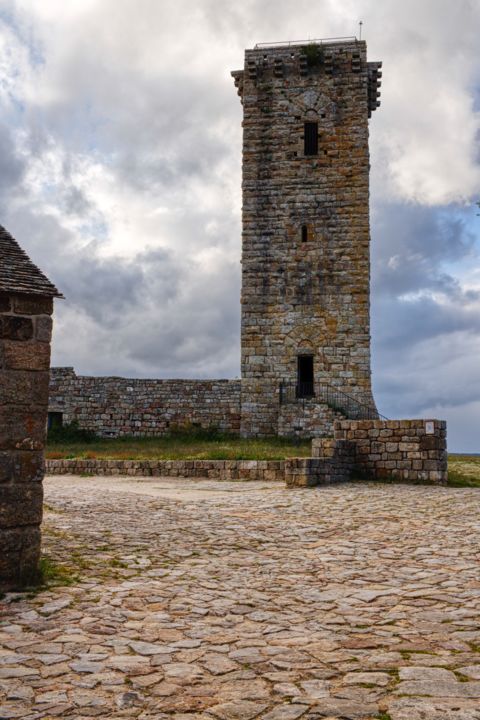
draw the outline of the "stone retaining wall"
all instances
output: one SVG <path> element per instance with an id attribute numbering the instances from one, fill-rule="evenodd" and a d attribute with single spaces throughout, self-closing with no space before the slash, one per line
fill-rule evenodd
<path id="1" fill-rule="evenodd" d="M 354 472 L 367 478 L 416 482 L 428 482 L 434 484 L 445 484 L 447 479 L 446 421 L 415 419 L 386 421 L 376 420 L 343 420 L 335 422 L 334 431 L 334 441 L 341 443 L 348 441 L 354 444 Z M 321 440 L 312 440 L 312 453 L 314 457 L 321 457 L 324 447 Z"/>
<path id="2" fill-rule="evenodd" d="M 217 428 L 221 431 L 238 433 L 240 429 L 240 380 L 186 380 L 130 379 L 118 377 L 103 377 L 77 376 L 72 368 L 51 368 L 49 411 L 62 413 L 64 423 L 76 421 L 81 428 L 93 431 L 98 435 L 112 437 L 125 435 L 144 436 L 162 436 L 176 427 L 188 427 Z"/>
<path id="3" fill-rule="evenodd" d="M 331 438 L 322 438 L 315 441 L 316 445 L 316 456 L 312 458 L 293 458 L 285 461 L 285 479 L 287 487 L 307 487 L 349 481 L 353 472 L 355 450 L 354 443 L 347 441 L 335 440 Z"/>
<path id="4" fill-rule="evenodd" d="M 202 460 L 182 460 L 144 461 L 122 460 L 82 459 L 57 460 L 46 460 L 46 473 L 52 475 L 81 474 L 108 476 L 118 476 L 124 475 L 133 476 L 210 478 L 224 480 L 262 480 L 266 481 L 279 480 L 283 481 L 285 473 L 285 461 L 268 461 Z"/>

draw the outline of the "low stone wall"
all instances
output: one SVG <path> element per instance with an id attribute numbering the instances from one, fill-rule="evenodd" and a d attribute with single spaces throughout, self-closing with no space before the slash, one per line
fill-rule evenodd
<path id="1" fill-rule="evenodd" d="M 293 458 L 285 461 L 285 479 L 287 487 L 307 487 L 349 481 L 353 470 L 355 448 L 354 443 L 347 441 L 335 440 L 331 438 L 322 438 L 315 440 L 316 456 L 312 458 Z"/>
<path id="2" fill-rule="evenodd" d="M 256 480 L 269 481 L 276 480 L 283 481 L 285 473 L 285 461 L 276 461 L 194 460 L 172 460 L 150 461 L 86 459 L 75 459 L 61 460 L 53 459 L 46 461 L 46 473 L 52 475 L 83 474 L 105 476 L 117 476 L 126 475 L 131 476 L 162 477 L 208 478 L 224 480 Z"/>
<path id="3" fill-rule="evenodd" d="M 240 380 L 185 380 L 129 379 L 118 377 L 77 376 L 72 368 L 51 368 L 49 411 L 62 413 L 64 423 L 76 421 L 81 428 L 93 431 L 100 436 L 111 437 L 126 435 L 143 436 L 162 436 L 175 427 L 194 426 L 205 428 L 217 428 L 221 431 L 238 433 L 240 429 Z"/>
<path id="4" fill-rule="evenodd" d="M 335 422 L 334 431 L 334 440 L 338 442 L 350 441 L 354 446 L 354 472 L 367 478 L 416 482 L 428 482 L 434 484 L 444 484 L 447 480 L 447 464 L 446 421 L 415 419 L 386 421 L 376 420 L 343 420 Z M 312 445 L 312 453 L 314 457 L 321 457 L 323 452 L 322 440 L 313 440 Z"/>

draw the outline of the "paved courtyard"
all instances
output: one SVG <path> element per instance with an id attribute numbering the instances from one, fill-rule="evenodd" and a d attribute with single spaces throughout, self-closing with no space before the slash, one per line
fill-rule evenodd
<path id="1" fill-rule="evenodd" d="M 151 479 L 57 477 L 46 479 L 45 551 L 56 562 L 65 562 L 80 578 L 71 585 L 29 597 L 9 595 L 0 605 L 0 718 L 54 718 L 127 717 L 192 720 L 285 720 L 306 719 L 480 720 L 480 492 L 474 490 L 361 484 L 305 490 L 287 490 L 280 484 Z"/>

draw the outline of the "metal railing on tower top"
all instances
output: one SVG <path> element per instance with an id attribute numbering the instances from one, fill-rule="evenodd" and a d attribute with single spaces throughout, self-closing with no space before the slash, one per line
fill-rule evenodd
<path id="1" fill-rule="evenodd" d="M 337 37 L 318 39 L 314 39 L 278 42 L 262 43 L 257 43 L 254 47 L 254 49 L 274 48 L 302 46 L 313 44 L 317 45 L 350 42 L 359 42 L 359 39 L 355 36 L 347 36 L 343 37 Z"/>

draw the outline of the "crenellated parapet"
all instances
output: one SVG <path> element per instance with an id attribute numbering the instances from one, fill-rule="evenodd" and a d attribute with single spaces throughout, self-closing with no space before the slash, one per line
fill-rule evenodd
<path id="1" fill-rule="evenodd" d="M 275 45 L 258 45 L 254 48 L 245 52 L 245 65 L 243 70 L 231 71 L 239 97 L 243 100 L 246 83 L 258 87 L 269 80 L 282 80 L 287 83 L 297 77 L 306 78 L 314 76 L 324 76 L 331 79 L 333 85 L 348 73 L 363 77 L 367 93 L 369 115 L 380 106 L 381 62 L 366 62 L 366 43 L 355 38 L 347 38 L 336 40 L 323 40 L 295 43 L 279 43 Z"/>
<path id="2" fill-rule="evenodd" d="M 382 69 L 382 61 L 377 62 L 372 62 L 368 63 L 368 101 L 369 117 L 371 117 L 371 113 L 375 111 L 380 105 L 380 98 L 381 94 L 380 90 L 382 74 L 381 67 Z"/>

